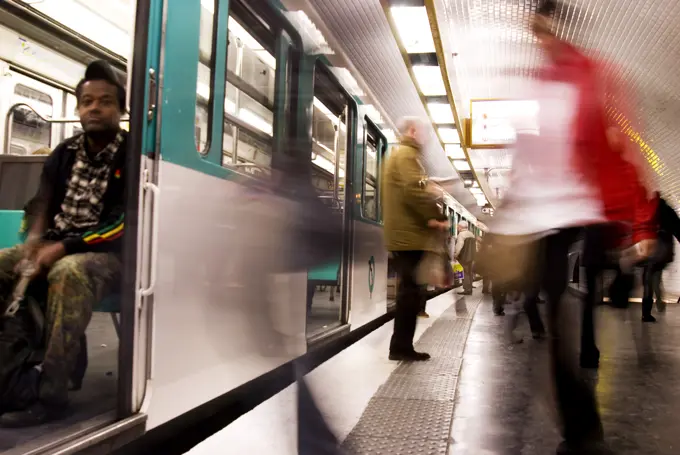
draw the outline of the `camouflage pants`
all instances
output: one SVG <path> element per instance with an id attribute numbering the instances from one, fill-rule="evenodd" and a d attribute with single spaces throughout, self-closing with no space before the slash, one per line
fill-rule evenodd
<path id="1" fill-rule="evenodd" d="M 47 273 L 48 291 L 46 311 L 46 348 L 43 366 L 43 375 L 40 387 L 40 398 L 43 403 L 54 405 L 64 405 L 68 400 L 68 382 L 80 349 L 80 341 L 90 321 L 93 306 L 105 296 L 115 290 L 114 286 L 119 282 L 121 263 L 117 256 L 107 253 L 83 253 L 66 256 L 55 263 Z M 23 257 L 22 246 L 0 250 L 0 299 L 5 300 L 10 296 L 15 282 L 18 277 L 14 270 L 15 266 Z"/>

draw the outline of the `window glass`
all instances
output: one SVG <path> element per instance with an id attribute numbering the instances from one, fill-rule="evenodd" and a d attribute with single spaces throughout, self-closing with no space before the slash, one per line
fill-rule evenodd
<path id="1" fill-rule="evenodd" d="M 211 133 L 212 94 L 214 58 L 213 46 L 214 36 L 214 25 L 215 17 L 213 13 L 216 9 L 217 0 L 202 0 L 201 4 L 198 71 L 197 84 L 197 100 L 195 122 L 195 139 L 198 152 L 204 154 L 208 152 Z"/>
<path id="2" fill-rule="evenodd" d="M 17 83 L 15 90 L 15 104 L 8 114 L 11 119 L 11 127 L 9 143 L 9 153 L 26 155 L 45 147 L 50 147 L 51 124 L 43 119 L 53 117 L 53 105 L 52 98 L 48 95 L 32 88 Z"/>
<path id="3" fill-rule="evenodd" d="M 366 218 L 373 220 L 378 220 L 377 190 L 378 184 L 378 144 L 375 136 L 370 130 L 366 136 L 366 142 L 365 169 L 363 195 L 363 213 Z"/>
<path id="4" fill-rule="evenodd" d="M 256 176 L 269 176 L 273 146 L 273 134 L 275 79 L 276 60 L 257 38 L 250 33 L 242 21 L 229 16 L 226 93 L 224 122 L 223 166 L 236 167 L 240 171 Z"/>

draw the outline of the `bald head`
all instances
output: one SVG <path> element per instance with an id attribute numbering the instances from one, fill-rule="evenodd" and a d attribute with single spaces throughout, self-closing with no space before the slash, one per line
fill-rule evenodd
<path id="1" fill-rule="evenodd" d="M 415 117 L 404 117 L 396 124 L 401 138 L 408 138 L 413 140 L 420 145 L 424 145 L 426 141 L 427 131 L 425 122 L 419 118 Z"/>

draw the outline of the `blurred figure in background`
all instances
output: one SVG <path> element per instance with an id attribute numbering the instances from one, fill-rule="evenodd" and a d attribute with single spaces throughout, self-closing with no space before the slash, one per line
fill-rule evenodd
<path id="1" fill-rule="evenodd" d="M 626 106 L 619 104 L 624 97 L 615 95 L 620 87 L 613 84 L 614 78 L 595 61 L 555 34 L 561 13 L 570 10 L 554 1 L 542 1 L 532 19 L 531 27 L 546 58 L 545 66 L 539 70 L 535 88 L 535 97 L 540 107 L 539 126 L 541 135 L 518 134 L 510 187 L 490 227 L 491 231 L 519 243 L 534 255 L 534 264 L 544 261 L 546 268 L 530 267 L 524 273 L 539 272 L 540 283 L 547 296 L 552 374 L 563 439 L 557 450 L 558 455 L 586 455 L 611 453 L 604 443 L 603 432 L 594 391 L 580 376 L 580 372 L 573 367 L 567 339 L 574 327 L 564 322 L 560 309 L 568 278 L 568 253 L 583 227 L 618 221 L 632 222 L 630 245 L 635 245 L 635 261 L 647 259 L 654 247 L 656 233 L 655 220 L 656 202 L 643 185 L 644 171 L 637 166 L 640 162 L 639 150 L 634 150 L 614 116 L 621 116 L 633 120 Z M 542 242 L 540 248 L 535 247 L 536 240 Z"/>
<path id="2" fill-rule="evenodd" d="M 426 136 L 425 124 L 421 120 L 413 118 L 405 118 L 399 122 L 400 145 L 394 148 L 386 162 L 382 187 L 385 241 L 387 250 L 392 253 L 399 277 L 393 333 L 390 345 L 389 360 L 420 361 L 430 359 L 430 354 L 414 351 L 413 342 L 418 314 L 425 309 L 425 289 L 416 282 L 416 270 L 426 251 L 438 252 L 437 245 L 432 240 L 433 230 L 444 231 L 449 228 L 446 218 L 439 209 L 431 187 L 428 187 L 428 177 L 421 163 L 421 156 Z"/>
<path id="3" fill-rule="evenodd" d="M 643 321 L 652 322 L 656 320 L 651 313 L 653 308 L 654 296 L 656 296 L 656 302 L 657 310 L 662 314 L 665 310 L 665 305 L 662 294 L 662 274 L 667 265 L 673 262 L 674 258 L 674 249 L 673 236 L 680 242 L 680 218 L 675 211 L 666 203 L 665 199 L 659 196 L 659 202 L 657 216 L 659 224 L 658 239 L 656 251 L 645 266 L 644 270 L 643 281 L 644 288 L 642 306 L 642 315 Z"/>
<path id="4" fill-rule="evenodd" d="M 477 247 L 477 242 L 474 234 L 468 228 L 468 224 L 465 220 L 458 224 L 458 234 L 455 245 L 454 257 L 462 266 L 464 270 L 463 285 L 463 291 L 458 294 L 463 295 L 471 295 L 473 290 L 473 285 L 474 275 L 473 266 L 476 255 Z"/>

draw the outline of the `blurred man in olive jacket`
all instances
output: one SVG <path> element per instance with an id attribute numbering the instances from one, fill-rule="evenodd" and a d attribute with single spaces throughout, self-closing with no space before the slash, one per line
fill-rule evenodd
<path id="1" fill-rule="evenodd" d="M 431 238 L 435 230 L 448 230 L 448 222 L 437 206 L 435 196 L 427 189 L 428 177 L 421 163 L 422 148 L 426 140 L 425 124 L 417 118 L 401 119 L 399 126 L 400 144 L 393 148 L 385 166 L 381 192 L 382 196 L 386 249 L 391 252 L 399 277 L 393 335 L 391 339 L 389 360 L 417 361 L 430 359 L 429 354 L 414 351 L 413 342 L 418 314 L 424 307 L 425 294 L 423 287 L 416 282 L 415 275 L 418 264 L 426 251 L 436 251 L 437 243 Z"/>

